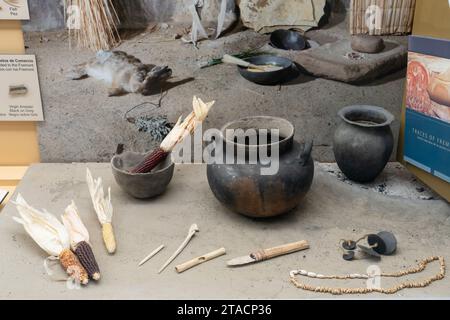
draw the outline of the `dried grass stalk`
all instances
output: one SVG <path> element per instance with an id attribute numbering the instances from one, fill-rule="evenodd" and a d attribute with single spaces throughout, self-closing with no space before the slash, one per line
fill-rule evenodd
<path id="1" fill-rule="evenodd" d="M 351 0 L 350 17 L 350 34 L 397 35 L 409 33 L 413 30 L 412 29 L 416 0 Z M 367 19 L 371 19 L 373 23 L 375 19 L 379 19 L 380 25 L 370 29 L 367 24 Z M 380 8 L 379 12 L 376 12 L 375 8 Z"/>
<path id="2" fill-rule="evenodd" d="M 119 18 L 112 2 L 112 0 L 65 0 L 66 7 L 73 6 L 79 9 L 79 25 L 68 25 L 70 46 L 73 38 L 75 40 L 78 47 L 91 49 L 96 51 L 101 50 L 109 50 L 119 44 L 120 38 L 118 30 Z"/>

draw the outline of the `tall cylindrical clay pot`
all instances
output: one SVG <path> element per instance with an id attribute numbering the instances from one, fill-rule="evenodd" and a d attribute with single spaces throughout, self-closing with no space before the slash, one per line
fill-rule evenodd
<path id="1" fill-rule="evenodd" d="M 210 187 L 215 197 L 227 207 L 236 212 L 254 218 L 264 218 L 276 216 L 287 212 L 297 207 L 310 189 L 314 174 L 314 162 L 311 156 L 312 142 L 304 143 L 299 143 L 294 140 L 294 126 L 287 120 L 281 118 L 260 116 L 245 118 L 229 123 L 222 128 L 221 133 L 224 146 L 237 150 L 245 151 L 246 155 L 264 148 L 274 153 L 276 147 L 279 151 L 279 158 L 272 161 L 277 161 L 278 170 L 272 174 L 262 174 L 261 168 L 265 166 L 258 157 L 258 162 L 253 164 L 239 164 L 235 155 L 233 163 L 213 164 L 207 164 L 207 176 Z M 240 144 L 232 139 L 227 133 L 237 129 L 246 130 L 250 129 L 259 130 L 279 129 L 279 139 L 271 140 L 265 144 L 259 141 L 255 144 L 249 143 Z"/>
<path id="2" fill-rule="evenodd" d="M 342 121 L 335 131 L 333 149 L 336 161 L 342 172 L 351 180 L 363 183 L 373 181 L 383 170 L 388 162 L 393 150 L 394 142 L 393 135 L 390 126 L 394 120 L 394 116 L 385 109 L 375 106 L 357 105 L 343 108 L 338 114 Z"/>

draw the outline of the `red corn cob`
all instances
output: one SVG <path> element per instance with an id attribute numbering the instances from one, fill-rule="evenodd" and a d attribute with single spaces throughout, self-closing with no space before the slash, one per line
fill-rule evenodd
<path id="1" fill-rule="evenodd" d="M 163 148 L 158 147 L 158 148 L 154 150 L 151 154 L 146 157 L 141 163 L 131 170 L 131 173 L 147 173 L 154 169 L 158 164 L 165 160 L 169 153 L 162 149 Z"/>

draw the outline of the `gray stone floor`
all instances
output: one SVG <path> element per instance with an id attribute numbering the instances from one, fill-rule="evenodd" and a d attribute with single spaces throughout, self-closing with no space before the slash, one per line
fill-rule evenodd
<path id="1" fill-rule="evenodd" d="M 422 200 L 391 197 L 342 182 L 318 166 L 312 188 L 302 204 L 294 211 L 277 219 L 263 220 L 252 220 L 228 211 L 213 197 L 206 180 L 205 165 L 187 165 L 177 166 L 174 177 L 166 193 L 160 197 L 149 201 L 138 201 L 124 194 L 114 182 L 109 164 L 89 164 L 40 164 L 31 167 L 17 190 L 35 207 L 44 208 L 58 216 L 71 201 L 75 200 L 81 215 L 90 232 L 92 244 L 102 271 L 102 281 L 97 284 L 92 283 L 81 290 L 68 290 L 64 282 L 53 282 L 45 275 L 43 265 L 45 254 L 11 218 L 18 213 L 10 202 L 0 215 L 0 251 L 5 258 L 0 259 L 0 299 L 31 298 L 48 299 L 153 299 L 281 298 L 349 298 L 305 292 L 295 288 L 289 281 L 289 271 L 299 268 L 325 274 L 364 273 L 369 266 L 376 265 L 385 273 L 416 265 L 419 260 L 436 254 L 450 259 L 450 205 L 440 200 Z M 86 167 L 90 168 L 94 176 L 101 176 L 106 186 L 111 186 L 114 209 L 114 224 L 118 246 L 118 252 L 113 256 L 107 255 L 102 242 L 100 228 L 93 211 L 90 198 L 84 178 Z M 348 262 L 342 259 L 338 243 L 341 238 L 355 239 L 362 235 L 389 229 L 398 237 L 398 249 L 395 255 L 376 260 L 364 259 Z M 235 269 L 226 268 L 225 262 L 231 258 L 244 255 L 257 249 L 270 247 L 304 239 L 309 241 L 311 249 L 257 264 Z M 350 298 L 450 298 L 450 282 L 446 278 L 425 288 L 403 290 L 392 296 L 373 294 Z M 180 274 L 175 273 L 173 266 L 221 247 L 227 248 L 227 255 Z M 157 274 L 159 268 L 183 240 L 191 223 L 197 223 L 200 231 L 185 250 L 165 272 Z M 439 270 L 436 263 L 421 273 L 400 279 L 382 279 L 381 287 L 390 287 L 404 280 L 419 280 L 432 276 Z M 365 285 L 364 281 L 332 281 L 304 280 L 311 284 L 318 285 L 359 287 Z M 160 244 L 166 244 L 166 249 L 142 267 L 137 267 L 138 262 Z"/>
<path id="2" fill-rule="evenodd" d="M 251 115 L 269 115 L 287 118 L 295 125 L 297 140 L 315 139 L 314 158 L 319 161 L 335 161 L 331 149 L 333 133 L 339 121 L 336 115 L 338 110 L 345 106 L 355 104 L 370 104 L 382 106 L 392 112 L 398 120 L 392 126 L 397 137 L 404 84 L 404 70 L 363 85 L 354 85 L 303 75 L 290 83 L 273 87 L 261 86 L 248 82 L 240 76 L 234 66 L 222 65 L 200 70 L 198 66 L 213 57 L 260 47 L 267 44 L 268 36 L 255 34 L 251 31 L 238 32 L 214 41 L 202 41 L 197 49 L 172 38 L 176 28 L 171 27 L 153 33 L 139 32 L 128 38 L 118 48 L 136 56 L 146 63 L 168 65 L 174 70 L 172 82 L 184 84 L 171 88 L 160 109 L 153 113 L 168 115 L 173 122 L 182 114 L 187 115 L 191 107 L 192 95 L 198 95 L 206 100 L 215 99 L 217 102 L 204 126 L 219 128 L 228 121 Z M 106 85 L 93 79 L 77 81 L 66 80 L 64 74 L 74 64 L 85 62 L 93 57 L 94 53 L 84 50 L 70 49 L 66 34 L 62 32 L 50 33 L 26 33 L 27 52 L 37 55 L 45 117 L 46 121 L 39 125 L 39 141 L 43 162 L 62 162 L 109 161 L 118 143 L 124 143 L 127 149 L 141 151 L 150 149 L 153 145 L 147 134 L 138 132 L 134 126 L 124 120 L 124 113 L 132 107 L 145 101 L 158 101 L 158 95 L 148 97 L 132 94 L 119 97 L 108 97 Z M 319 30 L 308 33 L 321 44 L 349 37 L 347 30 L 347 21 L 339 21 Z M 407 37 L 388 37 L 405 45 Z M 151 112 L 144 108 L 141 112 Z"/>

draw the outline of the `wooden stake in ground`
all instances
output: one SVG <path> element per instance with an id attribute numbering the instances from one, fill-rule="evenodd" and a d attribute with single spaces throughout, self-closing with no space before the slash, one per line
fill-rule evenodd
<path id="1" fill-rule="evenodd" d="M 120 42 L 120 38 L 118 30 L 119 19 L 117 13 L 111 0 L 65 0 L 66 10 L 67 13 L 67 8 L 73 8 L 69 14 L 73 14 L 73 16 L 68 17 L 69 39 L 74 38 L 78 47 L 91 49 L 95 51 L 102 50 L 109 50 L 114 47 Z"/>

